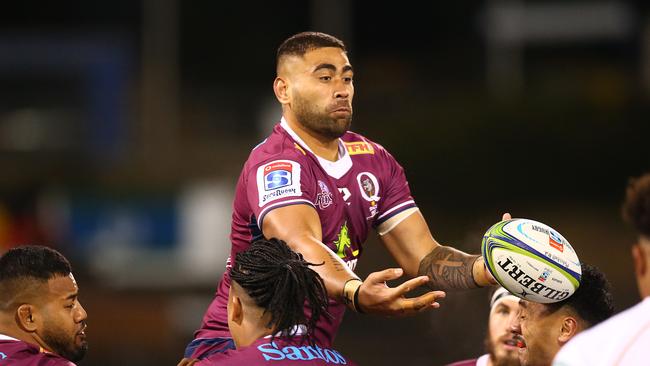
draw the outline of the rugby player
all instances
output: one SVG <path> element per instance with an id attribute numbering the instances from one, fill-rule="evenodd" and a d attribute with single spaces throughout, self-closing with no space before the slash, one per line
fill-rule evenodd
<path id="1" fill-rule="evenodd" d="M 485 340 L 485 346 L 488 353 L 481 356 L 477 359 L 472 359 L 453 363 L 447 366 L 520 366 L 517 344 L 517 341 L 510 330 L 510 324 L 514 321 L 514 317 L 518 315 L 518 303 L 519 299 L 502 287 L 497 287 L 490 298 L 490 310 L 487 334 Z"/>
<path id="2" fill-rule="evenodd" d="M 277 75 L 273 83 L 274 94 L 282 106 L 282 117 L 269 137 L 253 149 L 239 177 L 233 207 L 230 259 L 257 239 L 275 237 L 281 239 L 311 263 L 325 263 L 315 269 L 324 280 L 330 300 L 330 318 L 321 318 L 315 330 L 315 337 L 323 345 L 330 346 L 342 319 L 346 307 L 358 312 L 395 316 L 409 315 L 439 306 L 436 300 L 446 295 L 443 290 L 476 288 L 494 283 L 480 256 L 466 254 L 451 247 L 439 245 L 433 237 L 411 194 L 403 169 L 385 148 L 360 135 L 349 131 L 353 113 L 352 103 L 354 94 L 353 69 L 342 41 L 329 35 L 315 32 L 305 32 L 290 37 L 281 44 L 277 53 Z M 230 260 L 213 300 L 205 314 L 201 327 L 186 350 L 185 357 L 201 358 L 208 354 L 221 351 L 231 345 L 226 309 L 230 281 Z M 400 267 L 372 273 L 363 281 L 352 272 L 363 251 L 363 244 L 372 228 L 377 231 L 383 243 Z M 414 298 L 403 297 L 406 292 L 427 283 L 433 291 Z M 385 281 L 397 279 L 404 274 L 413 278 L 394 288 L 386 286 Z"/>
<path id="3" fill-rule="evenodd" d="M 559 366 L 584 366 L 611 365 L 632 366 L 648 364 L 650 357 L 650 304 L 650 172 L 638 178 L 631 180 L 627 188 L 626 196 L 623 206 L 623 218 L 637 230 L 637 241 L 632 247 L 631 251 L 638 290 L 643 300 L 638 304 L 591 329 L 580 334 L 570 341 L 557 355 L 553 364 Z"/>
<path id="4" fill-rule="evenodd" d="M 237 254 L 231 272 L 231 284 L 228 301 L 228 317 L 229 327 L 236 349 L 211 355 L 196 363 L 191 363 L 186 358 L 178 366 L 193 364 L 197 366 L 222 365 L 267 365 L 270 361 L 275 365 L 330 365 L 334 364 L 355 365 L 338 351 L 317 344 L 311 337 L 316 323 L 320 318 L 327 316 L 328 298 L 323 280 L 309 267 L 319 265 L 306 262 L 300 254 L 293 252 L 281 239 L 257 240 L 246 250 Z M 302 310 L 306 302 L 309 316 Z"/>
<path id="5" fill-rule="evenodd" d="M 15 366 L 28 365 L 69 366 L 82 359 L 86 352 L 88 345 L 85 334 L 87 314 L 78 299 L 78 286 L 73 276 L 69 262 L 58 251 L 42 246 L 24 246 L 11 249 L 0 258 L 0 365 L 11 365 Z"/>
<path id="6" fill-rule="evenodd" d="M 511 325 L 511 330 L 518 340 L 519 358 L 522 366 L 548 366 L 552 364 L 553 359 L 563 345 L 580 332 L 610 317 L 613 313 L 612 296 L 609 290 L 610 286 L 602 272 L 590 265 L 582 263 L 582 271 L 580 285 L 574 294 L 562 301 L 548 304 L 542 304 L 520 299 L 518 315 Z"/>

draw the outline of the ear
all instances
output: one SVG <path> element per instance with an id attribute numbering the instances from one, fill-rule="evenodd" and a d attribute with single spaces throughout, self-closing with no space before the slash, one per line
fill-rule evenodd
<path id="1" fill-rule="evenodd" d="M 640 278 L 645 276 L 648 270 L 647 263 L 643 249 L 640 244 L 636 243 L 638 244 L 633 245 L 631 249 L 631 253 L 633 258 L 634 268 L 636 275 Z"/>
<path id="2" fill-rule="evenodd" d="M 558 337 L 558 341 L 562 346 L 577 334 L 579 330 L 578 322 L 576 318 L 572 316 L 565 316 L 562 322 L 560 333 Z"/>
<path id="3" fill-rule="evenodd" d="M 16 311 L 16 320 L 19 327 L 27 332 L 35 332 L 38 327 L 37 325 L 38 317 L 35 306 L 34 305 L 28 304 L 23 304 L 18 307 Z"/>
<path id="4" fill-rule="evenodd" d="M 284 105 L 290 103 L 290 95 L 288 81 L 283 78 L 278 76 L 274 81 L 273 86 L 274 92 L 279 102 Z"/>
<path id="5" fill-rule="evenodd" d="M 232 295 L 231 303 L 230 305 L 232 310 L 230 312 L 230 320 L 235 323 L 239 325 L 241 325 L 243 321 L 243 311 L 241 299 L 236 295 Z"/>

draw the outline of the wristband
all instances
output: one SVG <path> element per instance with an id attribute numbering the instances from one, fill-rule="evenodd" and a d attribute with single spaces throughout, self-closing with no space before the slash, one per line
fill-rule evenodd
<path id="1" fill-rule="evenodd" d="M 342 296 L 343 302 L 354 311 L 359 312 L 359 308 L 357 303 L 358 299 L 358 295 L 359 289 L 362 283 L 362 281 L 356 278 L 353 278 L 346 281 L 344 285 Z"/>
<path id="2" fill-rule="evenodd" d="M 356 290 L 354 294 L 354 300 L 353 304 L 355 311 L 362 314 L 365 313 L 361 310 L 360 305 L 358 299 L 359 294 L 361 285 L 360 287 L 360 284 L 356 289 Z"/>

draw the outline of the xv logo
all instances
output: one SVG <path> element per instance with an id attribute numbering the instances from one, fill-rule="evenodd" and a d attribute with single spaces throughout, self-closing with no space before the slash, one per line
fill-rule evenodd
<path id="1" fill-rule="evenodd" d="M 351 195 L 350 191 L 346 188 L 338 188 L 339 192 L 343 195 L 344 202 L 345 200 L 347 202 Z"/>

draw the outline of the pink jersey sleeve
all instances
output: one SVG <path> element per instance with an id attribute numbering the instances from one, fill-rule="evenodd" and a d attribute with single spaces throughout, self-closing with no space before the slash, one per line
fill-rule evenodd
<path id="1" fill-rule="evenodd" d="M 383 174 L 381 178 L 384 187 L 382 196 L 378 203 L 378 214 L 373 225 L 376 227 L 395 215 L 407 209 L 416 207 L 416 203 L 411 195 L 410 189 L 403 169 L 390 153 L 377 144 L 379 154 L 383 155 L 381 163 Z"/>
<path id="2" fill-rule="evenodd" d="M 306 204 L 312 206 L 315 199 L 314 194 L 315 180 L 308 167 L 296 160 L 284 159 L 275 159 L 251 166 L 247 174 L 247 198 L 251 209 L 257 220 L 258 228 L 262 228 L 265 215 L 276 208 L 297 204 Z"/>

